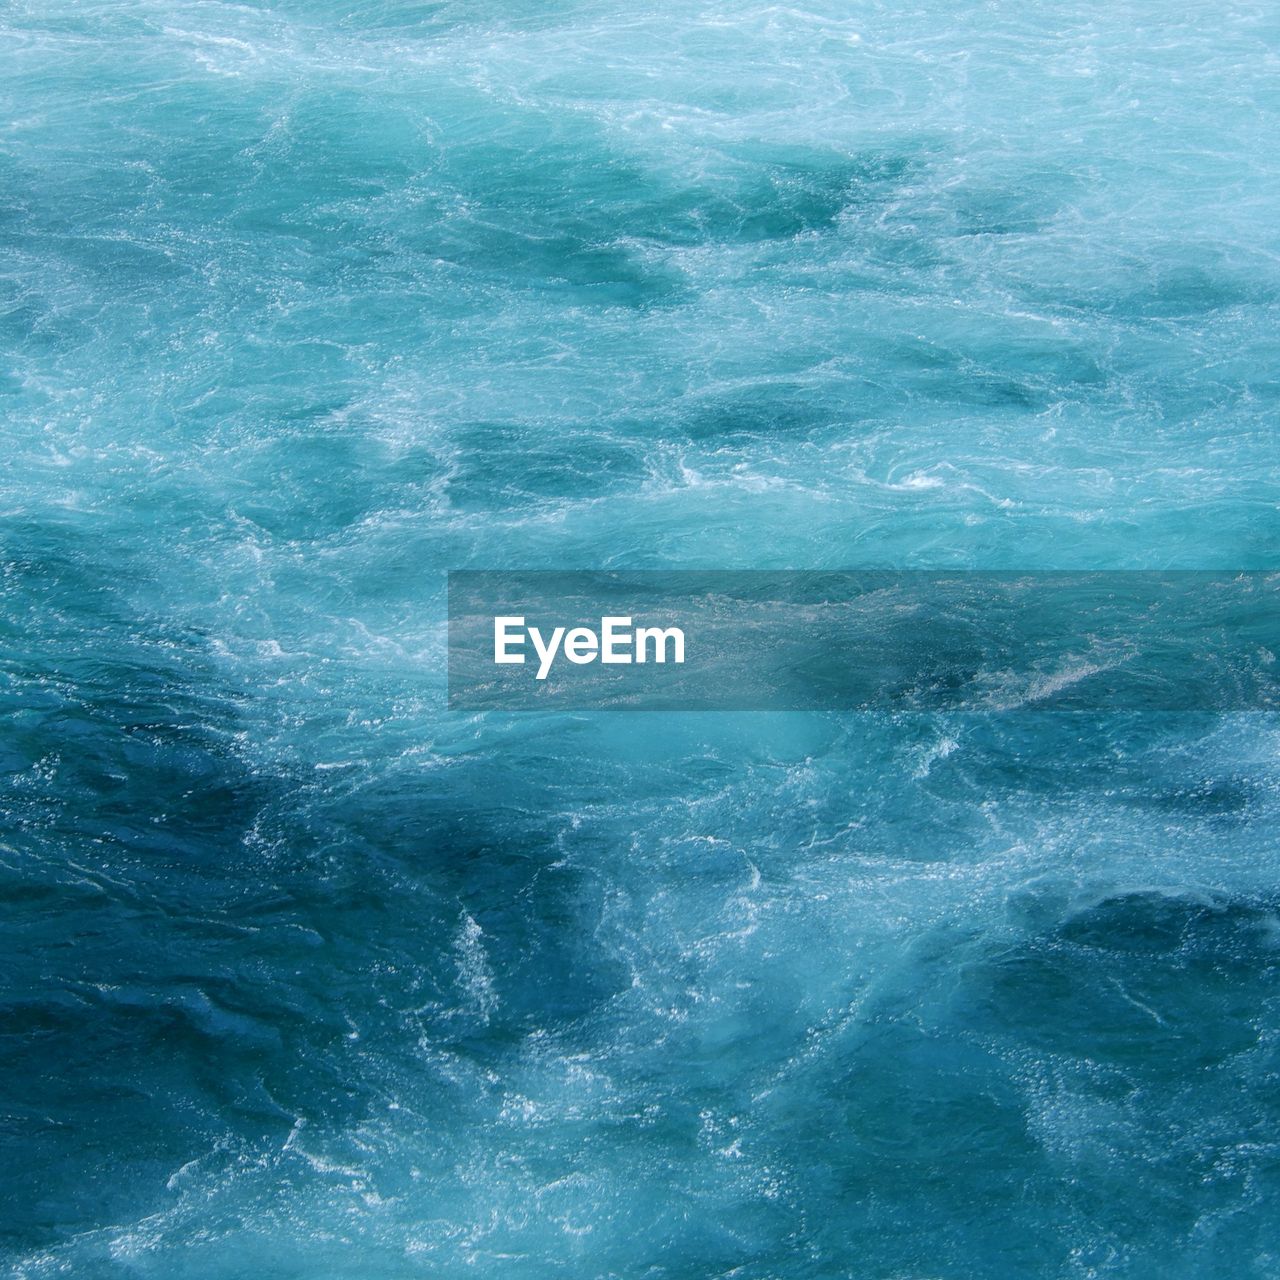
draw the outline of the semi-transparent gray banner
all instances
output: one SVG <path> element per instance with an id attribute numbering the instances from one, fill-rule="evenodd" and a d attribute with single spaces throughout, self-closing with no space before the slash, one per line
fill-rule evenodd
<path id="1" fill-rule="evenodd" d="M 1025 707 L 1068 710 L 1231 710 L 1276 708 L 1280 700 L 1280 574 L 1257 572 L 626 571 L 622 572 L 457 571 L 449 574 L 449 699 L 452 709 L 624 709 L 651 710 L 850 709 L 1005 711 Z"/>

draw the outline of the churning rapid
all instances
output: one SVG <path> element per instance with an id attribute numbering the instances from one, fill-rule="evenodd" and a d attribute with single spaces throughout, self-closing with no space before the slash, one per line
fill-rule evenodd
<path id="1" fill-rule="evenodd" d="M 1280 1273 L 1280 803 L 1277 720 L 1269 713 L 684 714 L 448 712 L 445 701 L 445 570 L 468 568 L 1279 568 L 1280 9 L 1251 1 L 1121 4 L 1106 0 L 611 4 L 605 0 L 14 0 L 0 8 L 0 440 L 4 735 L 0 833 L 0 1260 L 16 1276 L 370 1279 L 417 1276 L 686 1278 L 1273 1277 Z"/>

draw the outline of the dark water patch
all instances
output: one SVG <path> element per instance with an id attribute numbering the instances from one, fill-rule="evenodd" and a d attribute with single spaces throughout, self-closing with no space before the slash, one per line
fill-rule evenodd
<path id="1" fill-rule="evenodd" d="M 292 210 L 294 216 L 323 212 L 335 202 L 367 200 L 394 190 L 403 190 L 431 163 L 433 152 L 419 104 L 408 94 L 353 94 L 347 84 L 337 84 L 328 88 L 311 88 L 292 94 L 270 131 L 226 169 L 250 166 L 256 189 L 249 192 L 249 208 L 270 208 L 273 200 L 281 210 Z M 186 152 L 188 181 L 202 180 L 193 153 Z M 209 183 L 211 195 L 227 195 L 226 179 Z"/>
<path id="2" fill-rule="evenodd" d="M 241 764 L 233 741 L 240 711 L 240 695 L 211 673 L 202 641 L 155 618 L 139 617 L 124 625 L 105 616 L 79 628 L 45 614 L 41 629 L 47 641 L 62 631 L 59 648 L 34 653 L 9 647 L 0 662 L 9 682 L 0 698 L 13 715 L 3 800 L 10 822 L 20 829 L 49 834 L 54 829 L 73 842 L 101 843 L 167 864 L 188 859 L 206 868 L 233 847 L 252 819 L 263 789 Z"/>
<path id="3" fill-rule="evenodd" d="M 1052 231 L 1055 221 L 1089 192 L 1090 184 L 1079 173 L 1057 168 L 1027 167 L 1025 155 L 1000 174 L 968 172 L 961 182 L 939 186 L 931 184 L 919 190 L 918 200 L 928 205 L 933 214 L 924 218 L 925 225 L 948 237 L 1031 237 Z"/>
<path id="4" fill-rule="evenodd" d="M 974 799 L 982 795 L 1020 798 L 1044 812 L 1077 812 L 1083 803 L 1091 813 L 1146 813 L 1161 821 L 1176 820 L 1180 835 L 1264 828 L 1271 815 L 1271 792 L 1265 777 L 1231 765 L 1208 766 L 1185 746 L 1215 729 L 1214 717 L 1197 711 L 1138 716 L 1120 713 L 1062 715 L 1023 709 L 1014 717 L 973 717 L 964 719 L 963 750 L 933 763 L 931 771 L 944 791 L 960 786 Z"/>
<path id="5" fill-rule="evenodd" d="M 1135 1276 L 1208 1248 L 1198 1233 L 1206 1214 L 1238 1212 L 1275 1179 L 1263 1151 L 1280 1111 L 1274 1088 L 1280 921 L 1269 903 L 1216 895 L 1138 890 L 1111 894 L 1083 907 L 1062 911 L 1040 887 L 1025 931 L 1002 941 L 998 931 L 962 926 L 923 933 L 858 1003 L 846 1026 L 810 1037 L 821 1046 L 771 1091 L 756 1133 L 771 1154 L 791 1153 L 789 1195 L 798 1212 L 813 1215 L 810 1241 L 833 1264 L 872 1246 L 888 1272 L 953 1276 L 1052 1272 L 1081 1244 L 1133 1258 Z M 1252 1185 L 1227 1167 L 1247 1166 Z"/>
<path id="6" fill-rule="evenodd" d="M 363 790 L 326 816 L 325 829 L 345 850 L 360 851 L 363 866 L 377 858 L 394 883 L 410 885 L 433 906 L 434 925 L 420 933 L 404 920 L 406 947 L 421 960 L 424 942 L 446 984 L 440 1019 L 429 1034 L 449 1041 L 462 1031 L 478 1052 L 488 1042 L 494 1049 L 532 1031 L 563 1033 L 626 987 L 623 965 L 592 937 L 602 909 L 601 886 L 583 864 L 566 860 L 560 821 L 539 811 L 532 796 L 513 784 L 504 767 L 500 776 L 488 777 L 497 766 L 479 761 L 444 794 L 414 785 L 410 779 L 388 777 Z M 457 1020 L 450 1009 L 466 1014 Z"/>
<path id="7" fill-rule="evenodd" d="M 540 0 L 520 6 L 519 11 L 493 0 L 397 0 L 375 6 L 353 5 L 347 0 L 288 0 L 271 6 L 271 12 L 288 14 L 308 26 L 379 36 L 386 33 L 435 41 L 444 36 L 475 31 L 478 38 L 492 38 L 496 31 L 538 31 L 559 26 L 585 8 L 580 0 Z"/>
<path id="8" fill-rule="evenodd" d="M 859 411 L 853 396 L 845 397 L 825 387 L 806 382 L 771 382 L 767 384 L 699 396 L 679 405 L 673 429 L 695 441 L 743 444 L 748 442 L 793 441 L 838 430 L 850 421 L 866 414 L 865 408 Z"/>
<path id="9" fill-rule="evenodd" d="M 264 776 L 234 755 L 200 750 L 209 728 L 188 721 L 156 722 L 162 745 L 132 757 L 106 715 L 90 715 L 82 744 L 60 744 L 63 760 L 48 780 L 58 791 L 46 821 L 9 832 L 2 881 L 29 887 L 0 901 L 0 926 L 18 949 L 0 990 L 0 1098 L 14 1138 L 1 1152 L 15 1245 L 36 1247 L 107 1222 L 134 1219 L 170 1202 L 165 1183 L 175 1170 L 224 1142 L 279 1149 L 300 1118 L 319 1134 L 346 1132 L 369 1118 L 389 1088 L 405 1088 L 442 1135 L 459 1121 L 456 1072 L 468 1064 L 499 1063 L 531 1029 L 560 1029 L 601 1000 L 609 962 L 581 944 L 590 927 L 581 873 L 555 867 L 550 844 L 538 833 L 430 816 L 442 799 L 407 783 L 371 787 L 363 801 L 340 798 L 305 777 Z M 77 772 L 80 751 L 92 751 L 129 789 L 120 813 L 105 784 Z M 183 666 L 189 680 L 210 679 L 189 659 Z M 180 702 L 184 691 L 171 679 L 166 701 Z"/>
<path id="10" fill-rule="evenodd" d="M 1107 375 L 1093 356 L 1075 344 L 1066 343 L 1036 348 L 1017 343 L 1005 343 L 1002 351 L 954 352 L 954 364 L 943 374 L 926 375 L 914 380 L 914 388 L 936 401 L 970 408 L 998 410 L 1020 414 L 1041 412 L 1065 399 L 1095 399 L 1107 384 Z"/>
<path id="11" fill-rule="evenodd" d="M 1111 1063 L 1138 1077 L 1173 1085 L 1191 1072 L 1218 1066 L 1258 1045 L 1273 1029 L 1274 999 L 1280 992 L 1280 921 L 1272 910 L 1256 903 L 1137 890 L 1107 898 L 1066 918 L 1058 929 L 966 968 L 964 986 L 971 994 L 970 1025 L 1008 1035 L 1053 1053 Z"/>
<path id="12" fill-rule="evenodd" d="M 642 443 L 629 440 L 623 432 L 543 421 L 469 423 L 451 432 L 450 474 L 447 489 L 451 503 L 463 509 L 476 509 L 493 503 L 594 498 L 637 484 L 646 473 Z"/>
<path id="13" fill-rule="evenodd" d="M 1158 785 L 1151 787 L 1148 795 L 1141 797 L 1153 809 L 1193 819 L 1205 819 L 1222 823 L 1240 823 L 1258 815 L 1260 805 L 1265 799 L 1265 792 L 1251 779 L 1224 777 L 1207 779 L 1182 785 Z"/>
<path id="14" fill-rule="evenodd" d="M 963 377 L 948 377 L 943 387 L 934 391 L 936 398 L 968 407 L 1018 411 L 1036 411 L 1045 407 L 1058 393 L 1052 388 L 1038 388 L 1026 379 L 990 370 L 976 370 Z"/>
<path id="15" fill-rule="evenodd" d="M 122 301 L 132 295 L 147 295 L 166 288 L 173 288 L 190 269 L 162 244 L 143 243 L 130 239 L 126 233 L 110 235 L 60 237 L 53 245 L 46 243 L 42 247 L 47 254 L 51 250 L 67 264 L 93 278 L 94 286 Z"/>
<path id="16" fill-rule="evenodd" d="M 891 372 L 886 378 L 899 388 L 901 397 L 954 405 L 966 412 L 976 409 L 1019 415 L 1041 412 L 1065 399 L 1095 401 L 1107 391 L 1112 375 L 1106 367 L 1100 352 L 1077 340 L 1028 340 L 1005 334 L 998 343 L 979 331 L 973 334 L 907 339 L 900 335 L 893 338 L 867 337 L 863 349 Z"/>
<path id="17" fill-rule="evenodd" d="M 1043 193 L 1030 193 L 1025 190 L 980 190 L 966 189 L 955 198 L 954 209 L 957 234 L 963 236 L 1006 236 L 1035 234 L 1048 227 L 1052 214 L 1046 209 Z"/>
<path id="18" fill-rule="evenodd" d="M 481 271 L 499 272 L 509 282 L 525 277 L 597 292 L 599 300 L 627 306 L 681 300 L 687 295 L 682 275 L 639 246 L 657 249 L 790 240 L 802 235 L 833 232 L 847 209 L 874 206 L 888 199 L 915 169 L 915 157 L 880 151 L 852 154 L 810 147 L 765 148 L 724 159 L 719 172 L 682 187 L 676 177 L 643 168 L 613 153 L 594 137 L 570 139 L 474 139 L 446 148 L 437 177 L 441 192 L 422 207 L 423 228 L 404 227 L 405 242 L 417 252 L 430 253 Z"/>
<path id="19" fill-rule="evenodd" d="M 1159 263 L 1145 260 L 1114 268 L 1106 284 L 1086 289 L 1070 284 L 1048 290 L 1032 284 L 1022 286 L 1029 299 L 1037 305 L 1062 307 L 1137 322 L 1181 322 L 1207 318 L 1241 307 L 1272 307 L 1280 294 L 1266 269 L 1251 275 L 1218 259 L 1216 254 L 1208 251 L 1205 262 L 1195 262 L 1196 253 L 1188 252 L 1188 261 Z"/>
<path id="20" fill-rule="evenodd" d="M 391 460 L 377 442 L 366 439 L 357 423 L 337 428 L 325 421 L 333 412 L 333 405 L 298 406 L 288 416 L 303 419 L 302 426 L 289 425 L 251 450 L 244 464 L 244 477 L 250 485 L 250 496 L 235 500 L 236 513 L 251 520 L 273 536 L 287 541 L 321 539 L 333 536 L 380 511 L 400 509 L 421 502 L 427 489 L 441 478 L 440 462 L 425 451 Z M 314 415 L 320 422 L 305 422 Z"/>
<path id="21" fill-rule="evenodd" d="M 1205 895 L 1181 896 L 1162 892 L 1140 891 L 1108 897 L 1067 917 L 1060 935 L 1070 942 L 1104 951 L 1183 954 L 1190 958 L 1209 958 L 1216 964 L 1234 965 L 1261 974 L 1280 962 L 1280 952 L 1269 954 L 1280 938 L 1276 931 L 1280 918 L 1263 905 Z"/>
<path id="22" fill-rule="evenodd" d="M 1065 1258 L 1066 1246 L 1032 1227 L 1053 1207 L 1053 1186 L 1047 1160 L 1029 1129 L 1025 1104 L 1015 1083 L 979 1048 L 948 1032 L 875 1017 L 855 1034 L 847 1035 L 800 1087 L 787 1087 L 784 1101 L 770 1122 L 781 1149 L 792 1150 L 790 1193 L 806 1223 L 809 1244 L 821 1260 L 819 1271 L 872 1249 L 886 1274 L 972 1275 L 1012 1273 L 1016 1268 L 1044 1267 L 1046 1258 Z"/>
<path id="23" fill-rule="evenodd" d="M 265 813 L 288 804 L 289 784 L 251 768 L 237 745 L 248 701 L 225 676 L 199 634 L 131 609 L 125 586 L 141 568 L 125 549 L 81 533 L 35 525 L 11 540 L 4 589 L 8 617 L 25 617 L 39 627 L 39 645 L 22 629 L 4 635 L 5 703 L 14 713 L 0 800 L 5 820 L 0 927 L 13 947 L 0 984 L 0 1096 L 10 1139 L 1 1145 L 0 1172 L 12 1210 L 5 1223 L 15 1242 L 31 1247 L 150 1209 L 169 1174 L 229 1132 L 286 1134 L 292 1118 L 277 1099 L 318 1109 L 349 1092 L 326 1047 L 342 1043 L 347 1027 L 337 1011 L 305 1007 L 297 995 L 316 956 L 299 921 L 263 918 L 260 903 L 288 893 L 287 874 L 254 835 Z M 273 930 L 288 943 L 281 967 L 263 964 Z"/>
<path id="24" fill-rule="evenodd" d="M 459 265 L 504 288 L 521 287 L 566 291 L 585 304 L 640 306 L 680 301 L 687 295 L 682 274 L 641 254 L 629 240 L 625 215 L 646 192 L 646 177 L 632 165 L 615 157 L 593 137 L 569 140 L 527 137 L 523 128 L 513 138 L 460 139 L 432 161 L 429 191 L 414 208 L 412 220 L 397 217 L 392 235 L 410 253 Z"/>
<path id="25" fill-rule="evenodd" d="M 631 221 L 631 234 L 668 243 L 689 244 L 783 240 L 834 230 L 845 211 L 878 206 L 891 198 L 918 170 L 913 155 L 876 151 L 855 154 L 804 147 L 743 149 L 737 168 L 719 182 L 672 192 L 662 199 L 641 202 Z"/>
<path id="26" fill-rule="evenodd" d="M 439 224 L 435 231 L 409 237 L 416 249 L 475 272 L 479 278 L 507 288 L 524 286 L 563 295 L 567 302 L 605 306 L 641 307 L 682 302 L 691 295 L 680 273 L 648 262 L 623 242 L 594 239 L 595 227 L 580 233 L 540 226 L 534 221 L 506 226 L 450 219 Z"/>
<path id="27" fill-rule="evenodd" d="M 103 288 L 156 294 L 165 277 L 254 256 L 273 260 L 273 274 L 287 280 L 304 275 L 357 284 L 361 278 L 410 278 L 421 268 L 453 263 L 496 287 L 561 291 L 583 305 L 639 307 L 680 303 L 691 297 L 688 281 L 661 251 L 693 246 L 777 242 L 836 232 L 845 214 L 879 209 L 919 175 L 924 159 L 913 148 L 846 151 L 816 146 L 753 143 L 717 155 L 715 169 L 688 184 L 619 153 L 592 126 L 515 112 L 478 135 L 469 113 L 493 109 L 463 95 L 451 103 L 458 117 L 439 130 L 410 94 L 372 99 L 343 87 L 292 94 L 273 123 L 243 110 L 202 81 L 174 87 L 173 118 L 196 123 L 215 109 L 224 126 L 214 133 L 158 119 L 149 123 L 165 146 L 138 150 L 146 165 L 97 173 L 90 130 L 81 141 L 85 154 L 55 165 L 56 186 L 23 176 L 40 216 L 26 220 L 46 253 L 63 240 L 75 269 L 91 272 Z M 189 231 L 155 238 L 170 222 Z"/>
<path id="28" fill-rule="evenodd" d="M 1155 271 L 1148 285 L 1116 298 L 1116 307 L 1123 313 L 1155 318 L 1179 318 L 1201 315 L 1239 306 L 1273 303 L 1277 296 L 1264 280 L 1247 278 L 1221 267 L 1186 264 L 1173 266 Z"/>

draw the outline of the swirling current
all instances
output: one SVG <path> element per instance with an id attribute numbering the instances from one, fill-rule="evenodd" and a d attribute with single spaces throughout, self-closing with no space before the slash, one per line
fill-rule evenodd
<path id="1" fill-rule="evenodd" d="M 925 1280 L 1280 1276 L 1280 738 L 1273 712 L 786 713 L 460 712 L 445 706 L 445 571 L 469 568 L 1280 568 L 1280 10 L 1264 1 L 670 1 L 658 7 L 597 0 L 10 0 L 0 6 L 0 698 L 0 1262 L 16 1277 L 386 1279 L 414 1276 Z"/>

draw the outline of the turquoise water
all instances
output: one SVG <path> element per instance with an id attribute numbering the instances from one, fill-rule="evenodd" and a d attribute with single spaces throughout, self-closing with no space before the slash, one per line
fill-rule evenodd
<path id="1" fill-rule="evenodd" d="M 5 726 L 0 807 L 0 1258 L 17 1277 L 856 1277 L 860 1278 L 1280 1276 L 1280 930 L 1278 726 L 1260 714 L 467 714 L 445 710 L 445 570 L 465 568 L 1279 568 L 1280 11 L 1264 3 L 739 4 L 178 2 L 0 4 L 0 586 Z"/>

